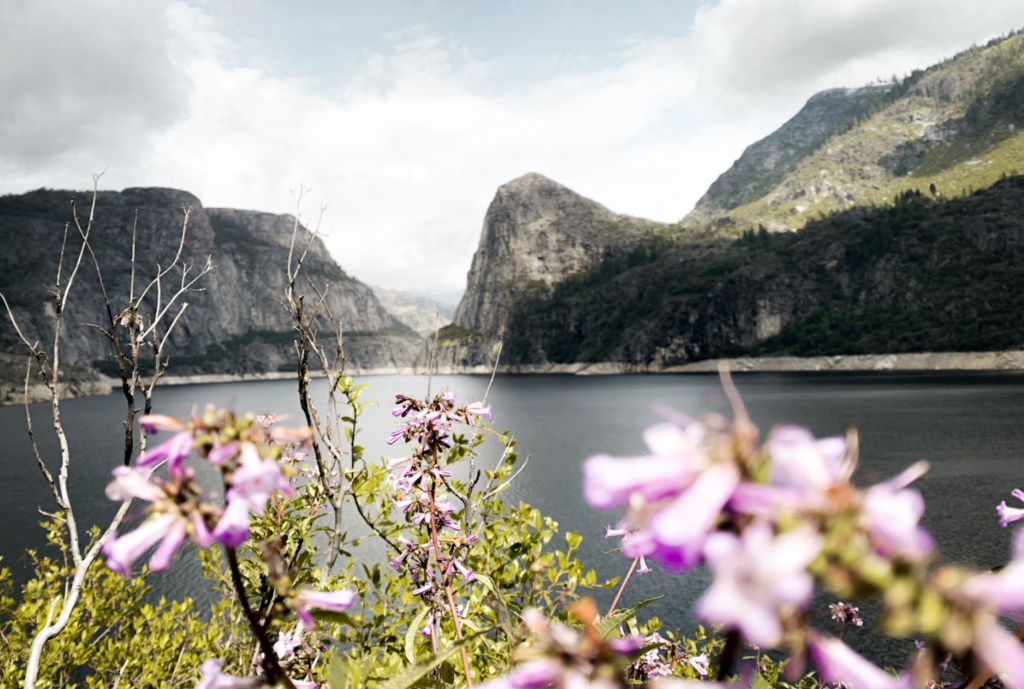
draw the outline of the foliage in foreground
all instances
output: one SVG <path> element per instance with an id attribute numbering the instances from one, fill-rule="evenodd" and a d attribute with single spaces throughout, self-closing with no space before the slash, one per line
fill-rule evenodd
<path id="1" fill-rule="evenodd" d="M 776 427 L 763 444 L 727 379 L 736 417 L 691 419 L 665 409 L 665 421 L 645 432 L 648 454 L 633 458 L 592 457 L 584 464 L 583 493 L 592 509 L 626 509 L 621 522 L 606 535 L 621 538 L 621 553 L 632 563 L 625 579 L 602 582 L 575 557 L 582 539 L 571 532 L 556 546 L 557 524 L 527 505 L 508 506 L 500 499 L 518 468 L 514 439 L 487 426 L 491 409 L 481 402 L 459 405 L 450 390 L 426 400 L 399 395 L 393 413 L 400 423 L 389 439 L 404 455 L 382 463 L 368 462 L 356 440 L 364 387 L 342 377 L 335 382 L 347 403 L 348 466 L 324 484 L 306 452 L 311 430 L 283 428 L 269 415 L 240 415 L 210 407 L 186 420 L 143 416 L 147 431 L 170 431 L 170 437 L 114 471 L 107 497 L 146 503 L 138 525 L 103 545 L 108 567 L 91 569 L 74 621 L 46 647 L 38 686 L 59 687 L 377 687 L 383 689 L 485 685 L 491 689 L 598 686 L 713 687 L 715 681 L 754 687 L 930 687 L 1001 675 L 1008 686 L 1024 686 L 1024 648 L 997 620 L 1024 610 L 1024 545 L 1005 568 L 991 573 L 931 564 L 932 538 L 918 526 L 924 502 L 910 485 L 927 467 L 915 464 L 899 476 L 863 489 L 851 482 L 858 461 L 856 437 L 817 439 L 799 426 Z M 696 606 L 705 624 L 687 635 L 667 630 L 641 610 L 650 601 L 601 613 L 583 589 L 618 585 L 616 604 L 634 573 L 650 572 L 648 560 L 673 573 L 707 563 L 715 578 Z M 0 670 L 4 686 L 18 686 L 30 638 L 61 594 L 67 564 L 31 553 L 37 572 L 15 601 L 8 570 L 0 571 Z M 838 638 L 809 627 L 809 603 L 820 588 L 844 599 L 877 598 L 885 605 L 878 626 L 890 635 L 919 638 L 921 650 L 904 674 L 878 669 L 840 641 L 846 624 L 863 625 L 857 607 L 839 601 L 830 607 Z M 145 603 L 147 570 L 167 568 L 185 541 L 194 541 L 206 576 L 222 598 L 209 610 L 198 610 L 192 601 Z M 359 516 L 341 538 L 344 565 L 322 573 L 318 556 L 328 530 L 327 489 L 339 485 Z M 198 481 L 192 453 L 220 473 L 225 499 Z M 66 555 L 59 514 L 46 523 L 50 544 Z M 1001 504 L 997 510 L 1003 527 L 1024 517 L 1024 510 Z M 155 545 L 146 568 L 133 565 Z"/>

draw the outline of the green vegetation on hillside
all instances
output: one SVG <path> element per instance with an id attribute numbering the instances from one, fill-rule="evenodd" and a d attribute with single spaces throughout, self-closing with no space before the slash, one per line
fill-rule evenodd
<path id="1" fill-rule="evenodd" d="M 901 192 L 893 206 L 852 209 L 812 222 L 800 233 L 745 232 L 738 240 L 696 247 L 657 241 L 556 285 L 549 294 L 525 295 L 515 306 L 507 345 L 511 359 L 520 363 L 618 360 L 627 362 L 668 364 L 726 355 L 753 354 L 823 355 L 896 352 L 988 350 L 1024 346 L 1024 223 L 1024 177 L 1017 176 L 963 198 L 935 198 L 926 190 Z"/>

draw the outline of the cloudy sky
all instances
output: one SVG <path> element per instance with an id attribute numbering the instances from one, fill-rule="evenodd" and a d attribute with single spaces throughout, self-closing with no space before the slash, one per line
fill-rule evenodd
<path id="1" fill-rule="evenodd" d="M 461 287 L 479 236 L 483 214 L 498 185 L 530 171 L 538 171 L 617 211 L 671 222 L 685 215 L 710 184 L 749 144 L 780 126 L 816 91 L 901 75 L 1024 24 L 1024 2 L 1014 0 L 264 0 L 0 0 L 0 193 L 18 193 L 40 187 L 81 189 L 89 186 L 91 173 L 107 167 L 102 187 L 163 186 L 187 189 L 207 205 L 292 213 L 299 183 L 312 188 L 305 215 L 328 203 L 324 224 L 329 248 L 346 270 L 368 283 L 400 288 Z"/>

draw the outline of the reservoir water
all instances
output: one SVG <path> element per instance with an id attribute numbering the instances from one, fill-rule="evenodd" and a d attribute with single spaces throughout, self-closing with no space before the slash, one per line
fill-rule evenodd
<path id="1" fill-rule="evenodd" d="M 1024 484 L 1024 376 L 1001 372 L 952 374 L 838 373 L 738 374 L 735 380 L 755 422 L 765 434 L 774 423 L 791 422 L 807 426 L 819 436 L 840 434 L 853 425 L 861 434 L 861 465 L 858 482 L 865 484 L 889 477 L 915 461 L 926 458 L 932 470 L 916 484 L 928 502 L 923 523 L 936 539 L 942 561 L 969 562 L 985 569 L 1007 561 L 1011 534 L 998 527 L 995 506 Z M 661 403 L 691 414 L 728 410 L 717 375 L 662 376 L 499 376 L 489 394 L 496 428 L 511 429 L 529 466 L 506 493 L 506 500 L 528 502 L 559 522 L 561 531 L 575 530 L 585 537 L 580 556 L 602 579 L 624 575 L 629 563 L 620 555 L 605 552 L 618 545 L 603 538 L 604 525 L 616 523 L 617 514 L 594 512 L 582 501 L 579 465 L 593 453 L 627 455 L 643 451 L 641 432 L 657 420 L 650 407 Z M 29 575 L 23 552 L 43 545 L 39 509 L 52 512 L 56 507 L 30 453 L 22 407 L 0 408 L 0 437 L 4 438 L 0 490 L 0 554 L 20 583 Z M 70 485 L 80 527 L 97 524 L 112 515 L 116 506 L 102 494 L 112 468 L 120 462 L 123 397 L 113 395 L 64 401 L 62 409 L 73 456 Z M 167 387 L 157 391 L 155 410 L 178 417 L 209 402 L 241 411 L 278 412 L 291 415 L 283 424 L 296 425 L 300 416 L 293 382 L 277 381 Z M 685 630 L 693 625 L 692 605 L 710 580 L 703 568 L 679 576 L 656 571 L 629 582 L 624 604 L 663 594 L 664 598 L 648 609 L 670 627 Z M 396 392 L 423 396 L 428 383 L 424 377 L 372 376 L 361 379 L 372 386 L 363 397 L 381 402 L 367 411 L 361 438 L 371 460 L 392 455 L 384 440 L 396 424 L 389 412 Z M 844 639 L 880 663 L 903 666 L 912 642 L 881 639 L 872 630 L 874 609 L 867 607 L 864 629 L 847 629 Z M 153 578 L 154 592 L 172 597 L 191 595 L 207 599 L 207 588 L 189 551 L 183 551 L 169 571 Z M 465 401 L 480 399 L 487 385 L 487 377 L 442 375 L 431 382 L 435 391 L 448 387 Z M 47 405 L 32 405 L 33 421 L 43 455 L 55 473 L 58 457 Z M 826 596 L 815 602 L 823 627 L 828 628 Z M 493 461 L 500 450 L 492 443 L 484 458 Z M 612 594 L 601 590 L 595 596 L 606 605 Z M 313 383 L 322 393 L 326 382 Z"/>

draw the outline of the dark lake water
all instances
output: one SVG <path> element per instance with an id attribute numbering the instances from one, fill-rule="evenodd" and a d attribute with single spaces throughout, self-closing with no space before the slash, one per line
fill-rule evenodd
<path id="1" fill-rule="evenodd" d="M 736 375 L 736 381 L 754 420 L 765 433 L 775 422 L 794 422 L 811 428 L 818 436 L 840 434 L 852 425 L 861 431 L 861 483 L 889 477 L 919 459 L 929 460 L 932 469 L 917 485 L 928 501 L 924 524 L 936 538 L 942 560 L 970 562 L 986 569 L 1007 560 L 1011 535 L 998 527 L 994 507 L 1016 487 L 1024 487 L 1024 376 L 1000 372 L 988 374 L 813 373 Z M 643 450 L 641 431 L 658 420 L 650 411 L 654 404 L 670 405 L 691 414 L 728 410 L 716 375 L 662 376 L 500 376 L 490 393 L 496 427 L 512 429 L 522 456 L 531 455 L 529 467 L 506 493 L 506 500 L 524 500 L 559 522 L 561 529 L 578 531 L 585 537 L 581 555 L 601 579 L 624 574 L 629 563 L 619 555 L 604 553 L 617 545 L 603 539 L 603 527 L 616 521 L 617 515 L 590 511 L 580 491 L 580 465 L 589 455 L 602 452 L 625 455 Z M 62 412 L 74 457 L 70 481 L 80 526 L 101 522 L 116 509 L 102 494 L 111 468 L 119 462 L 123 399 L 112 395 L 65 401 Z M 42 543 L 38 509 L 54 510 L 53 502 L 29 452 L 22 407 L 0 408 L 0 433 L 4 439 L 3 478 L 0 487 L 0 553 L 20 581 L 28 575 L 21 553 Z M 158 390 L 156 405 L 159 412 L 178 416 L 208 402 L 242 411 L 290 412 L 292 425 L 300 418 L 293 382 L 279 381 L 169 387 Z M 665 597 L 649 608 L 671 628 L 692 626 L 691 606 L 710 581 L 703 569 L 672 576 L 657 570 L 630 583 L 623 604 L 658 595 Z M 371 458 L 391 455 L 384 441 L 396 424 L 389 413 L 395 393 L 425 394 L 425 377 L 371 376 L 362 380 L 373 387 L 363 395 L 381 402 L 366 415 L 362 438 Z M 153 579 L 155 590 L 172 597 L 204 594 L 208 587 L 188 552 L 184 552 L 169 571 Z M 912 646 L 909 641 L 881 640 L 872 633 L 869 609 L 864 629 L 848 630 L 844 638 L 879 662 L 902 666 Z M 464 400 L 480 399 L 487 384 L 486 376 L 434 377 L 434 391 L 448 386 Z M 48 432 L 48 406 L 33 405 L 33 416 L 43 453 L 56 471 L 56 442 Z M 493 461 L 500 451 L 494 443 L 485 456 Z M 612 593 L 600 591 L 597 596 L 606 606 Z M 823 618 L 829 597 L 816 602 Z"/>

